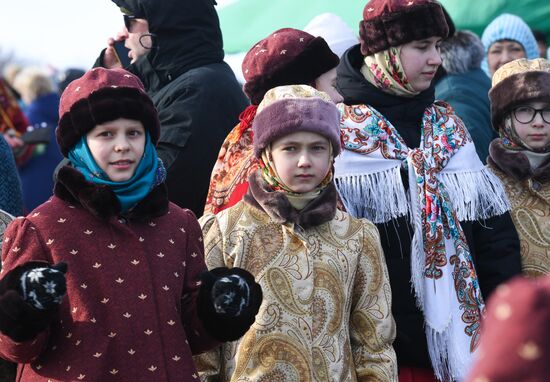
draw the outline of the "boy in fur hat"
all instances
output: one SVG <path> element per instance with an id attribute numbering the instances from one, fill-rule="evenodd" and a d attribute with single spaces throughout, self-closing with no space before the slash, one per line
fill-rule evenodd
<path id="1" fill-rule="evenodd" d="M 493 126 L 501 136 L 490 143 L 488 165 L 502 181 L 511 204 L 511 215 L 520 237 L 522 266 L 524 274 L 533 277 L 550 274 L 550 242 L 545 233 L 550 221 L 550 62 L 544 59 L 519 59 L 501 66 L 493 76 L 493 85 L 489 93 L 491 104 Z"/>
<path id="2" fill-rule="evenodd" d="M 390 286 L 377 230 L 370 222 L 353 218 L 336 208 L 337 196 L 333 180 L 333 160 L 340 152 L 339 114 L 328 95 L 306 85 L 278 86 L 268 91 L 259 106 L 253 123 L 254 153 L 261 167 L 249 177 L 249 191 L 241 202 L 215 215 L 205 215 L 200 220 L 205 237 L 206 262 L 209 268 L 238 266 L 250 271 L 262 286 L 264 300 L 254 324 L 241 340 L 223 345 L 215 351 L 199 357 L 197 365 L 203 381 L 330 381 L 395 381 L 397 376 L 396 360 L 392 345 L 396 329 L 391 313 Z"/>
<path id="3" fill-rule="evenodd" d="M 252 104 L 240 114 L 240 122 L 225 139 L 213 170 L 204 213 L 216 213 L 237 203 L 242 199 L 248 188 L 248 177 L 258 169 L 258 162 L 253 154 L 251 125 L 258 105 L 267 91 L 276 86 L 296 84 L 307 84 L 329 94 L 334 102 L 341 102 L 342 98 L 335 89 L 336 70 L 339 60 L 337 55 L 332 52 L 327 43 L 322 37 L 315 37 L 306 32 L 291 28 L 282 28 L 256 43 L 249 51 L 243 61 L 242 68 L 245 81 L 244 90 Z"/>
<path id="4" fill-rule="evenodd" d="M 344 104 L 339 104 L 344 151 L 335 162 L 336 185 L 347 211 L 354 216 L 366 218 L 378 225 L 391 282 L 393 314 L 397 325 L 397 335 L 394 345 L 399 365 L 400 381 L 455 381 L 464 378 L 479 339 L 479 326 L 484 310 L 484 300 L 497 285 L 520 272 L 519 241 L 508 211 L 509 206 L 502 184 L 479 160 L 473 143 L 463 123 L 447 103 L 435 100 L 433 79 L 441 63 L 439 47 L 451 28 L 446 12 L 438 2 L 429 0 L 371 0 L 365 6 L 360 27 L 361 43 L 346 52 L 337 71 L 337 86 L 344 99 Z"/>
<path id="5" fill-rule="evenodd" d="M 239 338 L 250 326 L 261 302 L 261 289 L 246 270 L 221 268 L 206 272 L 201 231 L 194 214 L 169 202 L 164 182 L 166 173 L 154 149 L 159 136 L 159 123 L 156 110 L 137 77 L 121 69 L 95 68 L 70 84 L 63 93 L 60 105 L 60 122 L 55 134 L 63 155 L 69 158 L 71 164 L 60 169 L 52 198 L 25 217 L 14 220 L 6 230 L 2 250 L 3 269 L 0 284 L 0 356 L 19 364 L 18 374 L 22 381 L 106 381 L 112 379 L 123 381 L 191 381 L 196 372 L 191 356 L 225 341 Z"/>

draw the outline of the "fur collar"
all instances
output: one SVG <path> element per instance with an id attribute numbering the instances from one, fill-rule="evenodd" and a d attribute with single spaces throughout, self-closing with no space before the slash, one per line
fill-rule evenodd
<path id="1" fill-rule="evenodd" d="M 336 188 L 333 181 L 326 187 L 319 196 L 307 204 L 305 208 L 299 211 L 292 207 L 287 197 L 281 192 L 272 191 L 269 186 L 262 178 L 260 171 L 255 171 L 249 178 L 249 188 L 247 193 L 244 198 L 245 202 L 253 206 L 266 212 L 274 222 L 280 224 L 293 223 L 305 229 L 320 225 L 333 219 L 336 213 L 337 195 Z"/>
<path id="2" fill-rule="evenodd" d="M 490 143 L 489 150 L 489 155 L 488 162 L 492 165 L 518 181 L 522 181 L 529 178 L 532 178 L 542 183 L 550 181 L 550 157 L 545 159 L 537 169 L 533 170 L 527 157 L 523 152 L 510 150 L 504 147 L 501 139 L 497 138 Z"/>
<path id="3" fill-rule="evenodd" d="M 98 185 L 87 181 L 79 171 L 70 166 L 64 166 L 59 170 L 54 188 L 54 194 L 61 199 L 71 203 L 79 204 L 95 216 L 104 219 L 120 215 L 120 204 L 114 192 L 107 187 Z M 124 216 L 132 220 L 144 220 L 164 215 L 168 212 L 168 203 L 167 190 L 165 184 L 161 184 L 155 188 L 129 212 Z"/>

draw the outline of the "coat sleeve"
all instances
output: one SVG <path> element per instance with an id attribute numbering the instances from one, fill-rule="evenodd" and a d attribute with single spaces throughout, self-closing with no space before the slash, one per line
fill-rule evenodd
<path id="1" fill-rule="evenodd" d="M 481 290 L 485 301 L 486 301 L 497 286 L 502 283 L 521 273 L 521 267 L 520 244 L 518 235 L 510 215 L 507 211 L 503 214 L 483 221 L 477 221 L 473 223 L 473 230 L 475 250 L 475 263 Z"/>
<path id="2" fill-rule="evenodd" d="M 202 233 L 197 220 L 191 211 L 187 211 L 186 232 L 188 236 L 185 254 L 186 271 L 182 293 L 181 318 L 192 354 L 198 354 L 208 350 L 220 343 L 212 337 L 204 327 L 199 316 L 198 299 L 201 282 L 200 276 L 206 269 L 204 261 L 204 250 Z"/>
<path id="3" fill-rule="evenodd" d="M 222 234 L 216 216 L 209 214 L 200 218 L 200 223 L 204 236 L 205 258 L 206 264 L 209 269 L 226 266 L 223 258 L 222 239 Z M 218 347 L 206 353 L 194 357 L 194 361 L 198 372 L 202 382 L 213 382 L 218 380 L 221 368 L 224 345 L 223 344 Z"/>
<path id="4" fill-rule="evenodd" d="M 40 317 L 41 313 L 29 306 L 20 308 L 21 304 L 27 304 L 21 299 L 13 298 L 19 295 L 14 292 L 18 286 L 6 284 L 14 284 L 10 279 L 10 272 L 16 268 L 24 267 L 29 262 L 42 262 L 51 263 L 48 251 L 36 227 L 26 218 L 19 218 L 11 222 L 4 234 L 2 250 L 2 270 L 0 274 L 0 310 L 3 314 L 18 311 L 19 316 L 18 323 L 14 325 L 21 328 L 10 328 L 10 331 L 24 330 L 24 322 L 29 321 L 31 325 L 41 321 L 41 327 L 47 326 L 48 317 Z M 46 347 L 49 336 L 49 328 L 45 328 L 33 338 L 22 342 L 16 342 L 4 334 L 0 334 L 0 355 L 7 360 L 18 363 L 27 363 L 41 354 Z M 38 313 L 36 319 L 26 314 Z M 0 317 L 6 324 L 9 317 Z M 29 330 L 37 330 L 29 327 Z"/>
<path id="5" fill-rule="evenodd" d="M 356 373 L 358 381 L 397 381 L 397 366 L 396 355 L 392 346 L 396 333 L 396 327 L 391 311 L 391 290 L 387 268 L 381 246 L 379 234 L 375 226 L 370 223 L 366 223 L 363 232 L 363 248 L 355 277 L 350 318 L 350 338 Z"/>

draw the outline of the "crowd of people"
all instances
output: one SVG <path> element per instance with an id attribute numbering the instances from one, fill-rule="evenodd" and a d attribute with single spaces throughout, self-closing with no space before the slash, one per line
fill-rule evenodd
<path id="1" fill-rule="evenodd" d="M 70 70 L 57 80 L 37 68 L 7 69 L 0 83 L 0 201 L 2 268 L 0 279 L 0 380 L 43 381 L 333 381 L 465 382 L 545 381 L 550 373 L 550 332 L 546 327 L 550 312 L 550 65 L 545 33 L 532 29 L 517 15 L 503 14 L 491 21 L 480 37 L 468 30 L 457 30 L 449 13 L 437 0 L 371 0 L 366 2 L 356 35 L 334 15 L 321 15 L 304 29 L 280 28 L 251 46 L 242 63 L 242 85 L 225 62 L 219 22 L 213 0 L 111 0 L 119 7 L 124 23 L 89 70 Z M 129 64 L 120 59 L 119 43 L 126 46 Z"/>

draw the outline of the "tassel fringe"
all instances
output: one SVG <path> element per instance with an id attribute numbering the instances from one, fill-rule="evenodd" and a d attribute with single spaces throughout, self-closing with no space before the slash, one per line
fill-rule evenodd
<path id="1" fill-rule="evenodd" d="M 487 168 L 483 168 L 482 170 L 470 172 L 460 172 L 446 173 L 443 170 L 439 175 L 440 184 L 443 184 L 459 220 L 462 221 L 472 221 L 481 219 L 485 219 L 503 214 L 511 208 L 503 186 L 499 179 Z"/>
<path id="2" fill-rule="evenodd" d="M 398 217 L 407 215 L 408 211 L 408 203 L 407 198 L 400 174 L 400 167 L 397 166 L 388 170 L 375 173 L 360 175 L 341 176 L 335 178 L 335 183 L 343 203 L 347 211 L 353 216 L 366 218 L 375 223 L 382 223 Z"/>

